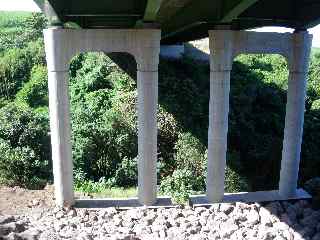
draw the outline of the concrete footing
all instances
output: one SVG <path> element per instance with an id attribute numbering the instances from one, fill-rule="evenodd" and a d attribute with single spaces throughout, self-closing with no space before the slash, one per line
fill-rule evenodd
<path id="1" fill-rule="evenodd" d="M 220 202 L 222 203 L 243 202 L 249 203 L 250 202 L 262 202 L 279 201 L 288 200 L 309 199 L 312 197 L 302 189 L 297 189 L 294 195 L 288 198 L 284 197 L 280 195 L 278 190 L 266 191 L 250 192 L 228 193 L 224 193 L 223 197 Z M 79 199 L 75 201 L 75 207 L 82 208 L 98 208 L 115 207 L 119 209 L 129 209 L 135 207 L 146 207 L 140 203 L 138 198 L 117 199 L 105 198 L 99 199 Z M 164 207 L 168 208 L 171 207 L 175 207 L 178 205 L 173 203 L 170 197 L 166 196 L 159 196 L 153 204 L 146 206 L 149 208 L 159 208 Z M 190 198 L 190 204 L 195 207 L 204 206 L 209 206 L 213 204 L 211 201 L 209 201 L 206 195 L 192 195 Z"/>

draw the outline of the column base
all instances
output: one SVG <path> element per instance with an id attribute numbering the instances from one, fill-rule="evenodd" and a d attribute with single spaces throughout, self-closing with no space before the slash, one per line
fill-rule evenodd
<path id="1" fill-rule="evenodd" d="M 309 194 L 303 189 L 301 188 L 296 190 L 295 194 L 289 197 L 285 197 L 281 195 L 280 196 L 279 190 L 263 191 L 249 192 L 229 193 L 225 193 L 223 198 L 220 202 L 224 203 L 241 202 L 260 202 L 279 201 L 290 200 L 307 199 L 312 198 L 310 194 Z M 206 196 L 207 195 L 194 195 L 192 196 L 191 197 L 191 201 L 194 207 L 195 206 L 201 206 L 209 205 L 213 204 L 209 202 Z"/>
<path id="2" fill-rule="evenodd" d="M 98 208 L 115 207 L 119 209 L 129 209 L 135 207 L 159 208 L 162 207 L 175 207 L 178 205 L 173 203 L 171 198 L 168 196 L 162 196 L 157 198 L 155 203 L 149 206 L 146 206 L 140 203 L 137 197 L 130 198 L 124 199 L 104 198 L 100 199 L 77 199 L 74 207 L 81 208 Z M 225 193 L 221 203 L 244 202 L 261 202 L 278 201 L 291 200 L 306 199 L 310 199 L 311 197 L 305 190 L 301 189 L 297 189 L 295 195 L 289 198 L 284 197 L 280 195 L 278 190 L 266 191 L 249 192 L 231 193 Z M 208 201 L 206 195 L 192 195 L 190 198 L 190 204 L 195 207 L 202 206 L 209 206 L 215 204 Z"/>

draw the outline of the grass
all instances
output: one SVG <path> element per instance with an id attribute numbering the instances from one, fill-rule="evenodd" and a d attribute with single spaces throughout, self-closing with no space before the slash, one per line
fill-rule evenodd
<path id="1" fill-rule="evenodd" d="M 82 180 L 75 179 L 75 190 L 76 192 L 88 194 L 93 197 L 114 198 L 124 198 L 133 197 L 137 196 L 137 188 L 135 187 L 130 187 L 126 188 L 122 187 L 116 187 L 111 183 L 102 178 L 99 182 L 95 182 L 91 180 Z"/>
<path id="2" fill-rule="evenodd" d="M 126 188 L 118 187 L 113 187 L 109 188 L 106 188 L 98 192 L 93 192 L 89 193 L 89 195 L 95 198 L 125 198 L 136 197 L 137 195 L 137 188 L 135 187 Z M 77 191 L 75 192 L 79 192 L 83 193 L 85 192 Z M 86 191 L 85 193 L 87 193 Z"/>
<path id="3" fill-rule="evenodd" d="M 311 51 L 311 55 L 318 53 L 320 53 L 320 48 L 316 47 L 312 47 Z"/>
<path id="4" fill-rule="evenodd" d="M 9 28 L 16 27 L 20 25 L 22 25 L 23 21 L 29 16 L 31 16 L 31 13 L 27 12 L 22 12 L 16 11 L 18 12 L 13 11 L 13 12 L 4 11 L 0 11 L 0 28 Z"/>

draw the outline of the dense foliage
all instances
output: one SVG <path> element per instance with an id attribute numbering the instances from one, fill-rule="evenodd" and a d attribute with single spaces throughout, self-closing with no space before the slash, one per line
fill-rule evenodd
<path id="1" fill-rule="evenodd" d="M 102 192 L 102 189 L 118 186 L 125 188 L 137 185 L 137 148 L 136 79 L 134 58 L 126 54 L 83 53 L 74 58 L 70 64 L 70 89 L 73 155 L 76 189 L 91 192 Z M 34 14 L 12 20 L 0 17 L 0 152 L 0 181 L 5 184 L 39 188 L 47 181 L 52 181 L 48 108 L 47 76 L 41 31 L 46 22 L 42 15 Z M 226 191 L 260 190 L 277 188 L 279 177 L 285 110 L 288 73 L 285 59 L 275 55 L 241 55 L 234 62 L 231 77 L 231 84 L 226 183 Z M 205 63 L 198 63 L 186 57 L 178 61 L 161 59 L 159 69 L 158 151 L 158 177 L 161 193 L 172 195 L 177 202 L 185 202 L 189 194 L 204 191 L 207 156 L 208 105 L 209 101 L 209 66 Z M 320 78 L 320 54 L 314 54 L 311 58 L 305 119 L 300 177 L 300 184 L 313 177 L 320 175 Z"/>

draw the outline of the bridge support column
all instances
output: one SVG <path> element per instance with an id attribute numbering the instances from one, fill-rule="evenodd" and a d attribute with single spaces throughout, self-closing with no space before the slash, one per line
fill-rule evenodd
<path id="1" fill-rule="evenodd" d="M 146 46 L 141 47 L 139 57 L 137 60 L 137 77 L 138 99 L 138 194 L 139 202 L 144 205 L 153 205 L 156 201 L 157 171 L 157 115 L 158 93 L 158 68 L 160 48 L 160 34 L 151 34 L 150 37 L 157 37 L 153 40 L 159 43 L 157 45 L 152 47 Z"/>
<path id="2" fill-rule="evenodd" d="M 53 29 L 46 29 L 44 33 L 46 56 L 47 60 L 48 74 L 49 102 L 50 121 L 51 137 L 52 153 L 53 169 L 55 189 L 56 204 L 60 206 L 70 206 L 74 204 L 73 175 L 73 168 L 71 144 L 71 139 L 70 134 L 71 130 L 70 121 L 70 108 L 68 84 L 68 73 L 69 65 L 66 64 L 64 60 L 66 56 L 64 54 L 64 49 L 57 49 L 54 42 L 64 41 L 59 33 Z"/>
<path id="3" fill-rule="evenodd" d="M 207 201 L 212 202 L 222 201 L 224 194 L 224 184 L 226 160 L 228 120 L 230 80 L 230 74 L 233 57 L 242 53 L 257 54 L 261 53 L 266 54 L 279 54 L 287 58 L 290 73 L 289 75 L 286 114 L 280 178 L 279 189 L 273 197 L 275 199 L 285 199 L 298 198 L 303 192 L 297 188 L 303 126 L 306 85 L 306 81 L 312 37 L 307 31 L 291 33 L 271 33 L 240 31 L 221 30 L 211 30 L 209 33 L 210 55 L 210 95 L 209 118 L 208 147 L 207 193 Z"/>
<path id="4" fill-rule="evenodd" d="M 132 54 L 137 62 L 138 94 L 138 152 L 139 156 L 138 165 L 138 192 L 140 204 L 147 205 L 151 205 L 156 202 L 156 192 L 157 176 L 156 172 L 157 150 L 157 121 L 156 121 L 158 97 L 158 69 L 160 46 L 161 31 L 156 29 L 73 29 L 51 28 L 44 30 L 44 34 L 49 81 L 49 97 L 50 119 L 52 151 L 55 192 L 57 205 L 71 205 L 74 203 L 73 176 L 73 170 L 71 148 L 70 125 L 70 109 L 68 83 L 68 76 L 69 64 L 72 57 L 81 52 L 93 51 L 109 53 L 112 52 L 126 52 Z"/>
<path id="5" fill-rule="evenodd" d="M 287 96 L 286 113 L 284 135 L 281 167 L 279 187 L 279 193 L 283 196 L 288 198 L 296 195 L 299 168 L 302 136 L 303 132 L 304 114 L 305 106 L 306 86 L 309 58 L 311 46 L 311 38 L 306 31 L 302 32 L 294 33 L 291 40 L 292 42 L 291 56 L 288 60 L 289 70 L 289 75 Z"/>
<path id="6" fill-rule="evenodd" d="M 228 127 L 229 100 L 230 82 L 230 74 L 232 66 L 233 48 L 232 31 L 209 31 L 210 59 L 210 92 L 209 115 L 208 146 L 207 186 L 207 197 L 210 202 L 216 202 L 221 201 L 224 195 L 225 166 L 226 166 L 227 137 Z"/>

